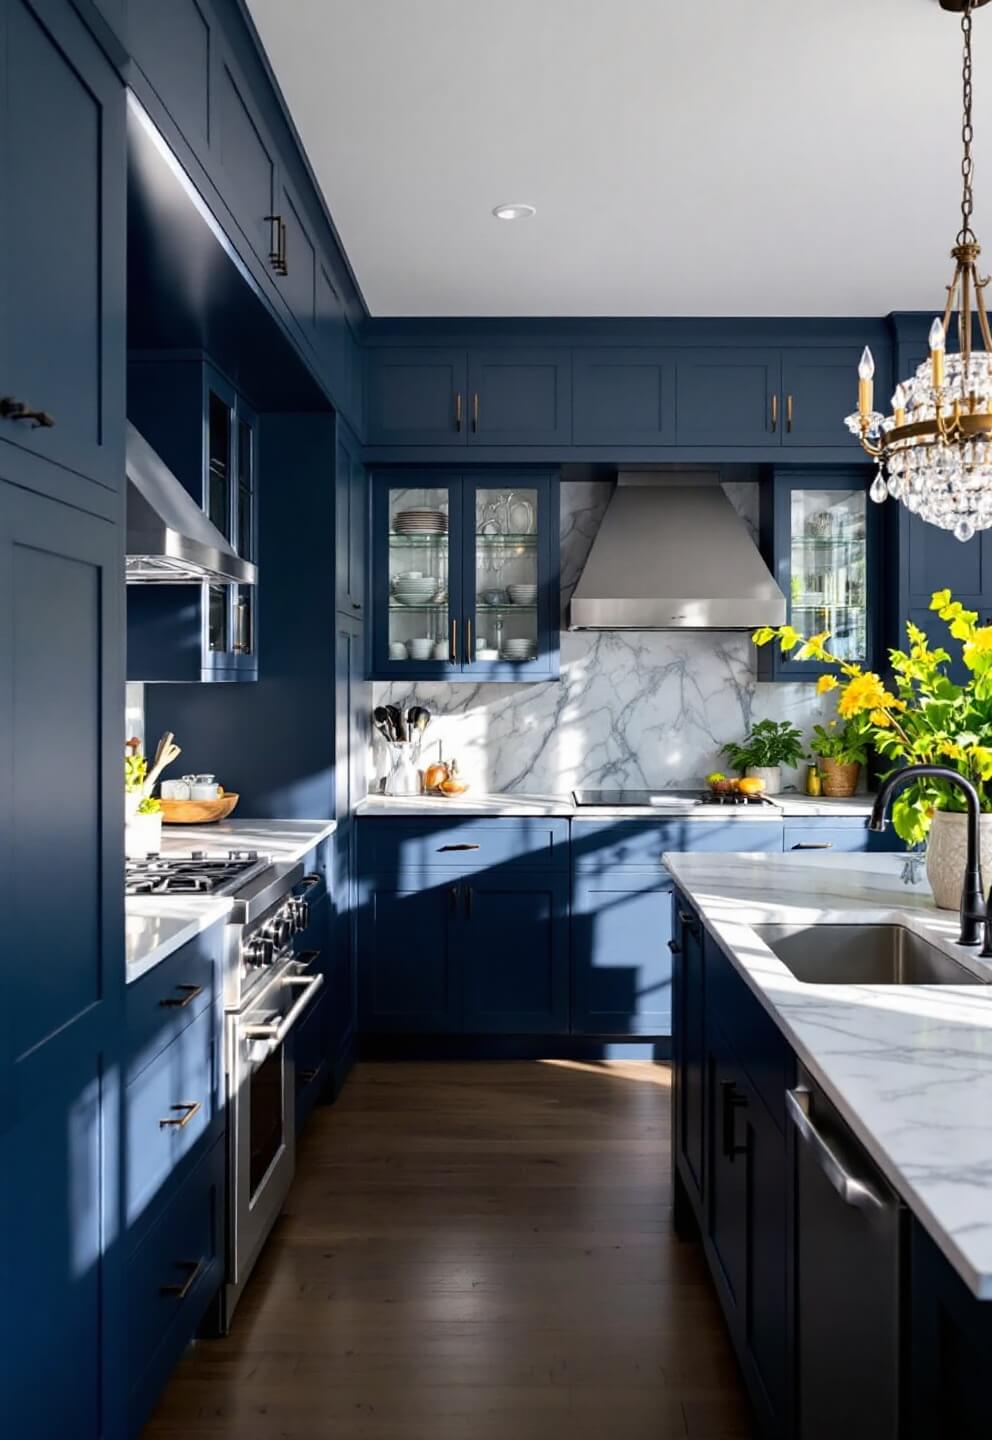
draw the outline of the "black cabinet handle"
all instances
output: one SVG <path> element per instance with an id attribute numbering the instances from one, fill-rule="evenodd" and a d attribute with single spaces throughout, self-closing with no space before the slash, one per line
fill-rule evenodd
<path id="1" fill-rule="evenodd" d="M 286 253 L 286 226 L 281 214 L 271 214 L 264 217 L 270 225 L 270 242 L 269 261 L 276 274 L 282 276 L 288 275 L 288 267 Z"/>
<path id="2" fill-rule="evenodd" d="M 678 955 L 682 953 L 682 948 L 678 941 L 673 938 L 668 940 L 667 944 L 670 951 L 673 955 Z"/>
<path id="3" fill-rule="evenodd" d="M 722 1081 L 721 1086 L 722 1128 L 722 1150 L 724 1157 L 733 1163 L 735 1156 L 745 1154 L 748 1146 L 736 1144 L 735 1125 L 736 1110 L 747 1106 L 747 1098 L 738 1092 L 733 1081 Z"/>
<path id="4" fill-rule="evenodd" d="M 55 423 L 54 418 L 46 412 L 31 408 L 11 396 L 2 396 L 0 400 L 0 419 L 29 422 L 33 428 L 52 428 Z"/>
<path id="5" fill-rule="evenodd" d="M 205 1265 L 203 1259 L 196 1261 L 179 1261 L 175 1263 L 177 1268 L 188 1272 L 185 1280 L 182 1284 L 160 1285 L 160 1294 L 170 1296 L 180 1302 L 185 1299 L 196 1282 Z"/>
<path id="6" fill-rule="evenodd" d="M 159 1005 L 163 1008 L 185 1008 L 203 992 L 203 986 L 192 984 L 181 984 L 176 987 L 181 994 L 177 996 L 170 996 L 160 1000 Z"/>
<path id="7" fill-rule="evenodd" d="M 299 953 L 296 957 L 297 963 L 305 969 L 311 968 L 321 957 L 321 950 L 317 949 L 309 949 Z"/>
<path id="8" fill-rule="evenodd" d="M 688 911 L 679 909 L 678 914 L 679 921 L 694 937 L 699 935 L 699 923 L 694 914 Z"/>
<path id="9" fill-rule="evenodd" d="M 790 848 L 794 851 L 803 850 L 828 850 L 833 848 L 833 842 L 797 842 Z"/>
<path id="10" fill-rule="evenodd" d="M 474 895 L 473 887 L 465 886 L 465 909 L 466 919 L 471 921 L 473 917 Z"/>
<path id="11" fill-rule="evenodd" d="M 451 843 L 440 846 L 437 853 L 468 851 L 476 851 L 480 849 L 481 845 L 477 843 Z"/>

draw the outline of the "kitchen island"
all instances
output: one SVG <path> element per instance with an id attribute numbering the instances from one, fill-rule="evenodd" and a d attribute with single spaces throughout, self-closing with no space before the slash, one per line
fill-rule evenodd
<path id="1" fill-rule="evenodd" d="M 992 966 L 958 943 L 958 916 L 936 908 L 925 883 L 906 884 L 903 857 L 880 854 L 665 854 L 664 863 L 676 885 L 675 994 L 673 1013 L 673 1169 L 676 1224 L 682 1234 L 698 1232 L 763 1432 L 975 1437 L 992 1433 L 992 1413 L 979 1360 L 992 1340 Z M 829 1362 L 819 1326 L 826 1314 L 834 1330 Z M 828 1428 L 808 1428 L 795 1417 L 816 1413 Z M 854 1376 L 846 1395 L 835 1386 L 837 1372 Z M 849 1429 L 855 1413 L 874 1427 Z"/>

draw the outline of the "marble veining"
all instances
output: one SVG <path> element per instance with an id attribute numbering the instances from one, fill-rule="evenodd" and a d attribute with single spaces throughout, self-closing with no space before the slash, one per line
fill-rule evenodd
<path id="1" fill-rule="evenodd" d="M 614 788 L 693 784 L 721 763 L 720 747 L 726 740 L 741 739 L 756 718 L 790 719 L 806 731 L 830 709 L 829 700 L 819 699 L 809 683 L 759 684 L 754 649 L 745 633 L 657 632 L 569 632 L 563 628 L 567 605 L 613 491 L 612 482 L 568 481 L 561 485 L 562 634 L 560 683 L 526 685 L 381 683 L 374 685 L 374 704 L 427 705 L 435 716 L 424 754 L 433 759 L 439 742 L 447 759 L 455 755 L 472 786 L 491 792 L 566 793 L 576 787 Z M 758 487 L 755 482 L 735 482 L 723 488 L 753 532 L 757 525 Z M 381 742 L 376 738 L 376 769 L 382 765 Z M 794 773 L 786 776 L 787 784 L 799 781 Z"/>
<path id="2" fill-rule="evenodd" d="M 975 1295 L 992 1298 L 992 986 L 811 985 L 798 981 L 750 927 L 760 923 L 855 924 L 902 923 L 990 981 L 992 966 L 956 944 L 957 916 L 937 910 L 925 884 L 909 889 L 901 880 L 902 858 L 896 855 L 819 855 L 808 853 L 771 856 L 680 854 L 665 856 L 667 867 L 698 908 L 704 923 L 888 1178 Z"/>

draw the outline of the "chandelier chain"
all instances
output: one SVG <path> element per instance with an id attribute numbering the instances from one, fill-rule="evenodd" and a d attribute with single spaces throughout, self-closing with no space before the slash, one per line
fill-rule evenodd
<path id="1" fill-rule="evenodd" d="M 963 43 L 962 85 L 963 109 L 961 137 L 963 148 L 961 171 L 963 185 L 962 194 L 962 226 L 957 238 L 957 244 L 975 243 L 976 238 L 972 227 L 974 162 L 971 149 L 973 138 L 972 104 L 973 100 L 972 73 L 972 0 L 966 0 L 961 20 Z"/>

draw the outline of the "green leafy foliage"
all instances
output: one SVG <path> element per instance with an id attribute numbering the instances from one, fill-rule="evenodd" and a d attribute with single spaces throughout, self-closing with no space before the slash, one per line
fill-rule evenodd
<path id="1" fill-rule="evenodd" d="M 769 719 L 756 722 L 747 740 L 742 744 L 731 742 L 723 746 L 721 753 L 726 755 L 731 767 L 743 773 L 749 767 L 773 767 L 783 765 L 795 765 L 804 758 L 803 736 L 800 730 L 786 722 L 777 722 Z"/>

